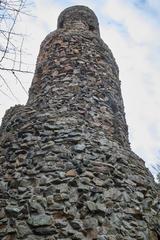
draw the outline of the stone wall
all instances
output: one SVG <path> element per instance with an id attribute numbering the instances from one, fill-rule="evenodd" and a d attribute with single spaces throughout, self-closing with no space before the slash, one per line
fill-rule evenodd
<path id="1" fill-rule="evenodd" d="M 59 118 L 66 118 L 68 115 L 83 121 L 83 125 L 87 125 L 91 129 L 97 130 L 102 129 L 107 138 L 118 142 L 122 145 L 127 148 L 129 147 L 128 136 L 128 131 L 125 119 L 123 102 L 121 94 L 118 67 L 110 50 L 106 44 L 100 39 L 99 34 L 98 22 L 95 15 L 91 24 L 95 25 L 95 30 L 89 30 L 89 25 L 91 21 L 88 15 L 90 12 L 88 9 L 84 11 L 82 7 L 81 11 L 73 9 L 62 12 L 58 20 L 59 24 L 63 21 L 67 22 L 63 27 L 49 34 L 42 43 L 37 61 L 36 72 L 31 86 L 28 104 L 40 108 L 53 108 Z M 76 13 L 79 11 L 82 17 L 87 15 L 84 19 L 84 21 L 89 20 L 84 25 L 82 21 L 75 20 L 75 16 L 80 16 Z M 71 17 L 67 17 L 69 13 Z"/>
<path id="2" fill-rule="evenodd" d="M 25 106 L 18 105 L 8 110 L 3 119 L 0 131 L 0 239 L 7 240 L 21 239 L 30 240 L 57 240 L 62 239 L 85 240 L 156 240 L 160 239 L 160 202 L 157 187 L 151 174 L 145 166 L 144 161 L 131 151 L 128 139 L 128 133 L 120 87 L 117 64 L 110 50 L 100 37 L 98 21 L 94 13 L 88 8 L 81 6 L 77 6 L 66 9 L 62 12 L 58 20 L 58 29 L 48 35 L 42 43 L 37 61 L 35 73 L 29 95 L 29 100 Z"/>

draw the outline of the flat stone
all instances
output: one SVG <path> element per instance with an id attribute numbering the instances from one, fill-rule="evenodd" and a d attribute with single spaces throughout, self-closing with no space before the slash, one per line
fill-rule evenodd
<path id="1" fill-rule="evenodd" d="M 14 206 L 11 205 L 6 207 L 6 211 L 9 216 L 16 217 L 19 215 L 22 209 L 22 206 L 21 208 L 13 205 Z"/>
<path id="2" fill-rule="evenodd" d="M 57 211 L 64 211 L 64 204 L 53 202 L 55 203 L 50 206 L 49 207 L 50 210 Z"/>
<path id="3" fill-rule="evenodd" d="M 103 213 L 105 214 L 106 210 L 106 205 L 101 203 L 96 202 L 98 203 L 96 203 L 96 208 L 98 212 Z"/>
<path id="4" fill-rule="evenodd" d="M 129 185 L 134 186 L 136 186 L 136 183 L 129 179 L 126 179 L 125 182 L 126 183 Z"/>
<path id="5" fill-rule="evenodd" d="M 96 209 L 96 204 L 95 203 L 91 201 L 87 201 L 86 204 L 86 205 L 91 212 L 94 212 Z"/>
<path id="6" fill-rule="evenodd" d="M 44 126 L 46 129 L 52 130 L 56 130 L 63 129 L 63 126 L 61 125 L 54 125 L 47 123 L 45 123 Z"/>
<path id="7" fill-rule="evenodd" d="M 78 144 L 74 146 L 74 150 L 77 152 L 79 152 L 79 153 L 84 151 L 86 147 L 84 143 L 80 144 Z"/>
<path id="8" fill-rule="evenodd" d="M 122 194 L 122 197 L 125 202 L 129 203 L 131 200 L 131 198 L 128 193 L 124 191 Z"/>
<path id="9" fill-rule="evenodd" d="M 82 184 L 90 185 L 91 179 L 87 177 L 81 177 L 81 180 Z"/>
<path id="10" fill-rule="evenodd" d="M 42 146 L 42 150 L 46 150 L 51 148 L 54 147 L 55 143 L 51 141 L 46 144 Z"/>
<path id="11" fill-rule="evenodd" d="M 101 180 L 97 178 L 94 178 L 93 181 L 95 184 L 95 185 L 100 187 L 104 185 L 104 181 Z"/>
<path id="12" fill-rule="evenodd" d="M 67 171 L 65 175 L 68 177 L 73 177 L 77 176 L 77 173 L 75 169 L 70 169 L 72 170 Z"/>
<path id="13" fill-rule="evenodd" d="M 149 210 L 151 207 L 153 200 L 150 198 L 145 198 L 142 203 L 143 205 L 144 210 Z"/>
<path id="14" fill-rule="evenodd" d="M 83 224 L 84 229 L 89 230 L 90 229 L 94 229 L 98 227 L 98 220 L 97 219 L 92 217 L 87 217 L 89 218 L 84 219 Z"/>
<path id="15" fill-rule="evenodd" d="M 78 185 L 78 191 L 82 191 L 87 192 L 90 190 L 90 186 L 80 183 Z"/>
<path id="16" fill-rule="evenodd" d="M 69 195 L 65 193 L 56 193 L 58 194 L 54 194 L 53 198 L 55 202 L 58 202 L 65 201 L 69 200 Z"/>
<path id="17" fill-rule="evenodd" d="M 73 229 L 78 230 L 80 230 L 82 227 L 82 223 L 81 222 L 77 220 L 72 220 L 74 221 L 70 221 L 70 225 L 71 225 Z"/>
<path id="18" fill-rule="evenodd" d="M 30 229 L 26 223 L 27 222 L 19 222 L 21 223 L 17 224 L 17 230 L 18 236 L 19 238 L 23 238 L 32 233 L 31 229 Z"/>
<path id="19" fill-rule="evenodd" d="M 0 192 L 4 192 L 7 191 L 7 183 L 6 183 L 2 181 L 0 181 Z"/>
<path id="20" fill-rule="evenodd" d="M 129 175 L 129 177 L 128 175 L 129 179 L 137 184 L 137 186 L 143 186 L 147 185 L 147 180 L 143 177 L 139 175 Z"/>
<path id="21" fill-rule="evenodd" d="M 3 219 L 6 215 L 3 207 L 0 211 L 0 220 Z"/>
<path id="22" fill-rule="evenodd" d="M 55 161 L 55 157 L 53 155 L 49 155 L 45 157 L 45 160 L 48 161 Z"/>
<path id="23" fill-rule="evenodd" d="M 30 211 L 34 211 L 35 212 L 40 213 L 44 212 L 44 209 L 41 205 L 41 204 L 34 200 L 33 201 L 29 201 L 30 207 Z"/>
<path id="24" fill-rule="evenodd" d="M 26 187 L 18 187 L 19 194 L 20 193 L 25 193 L 27 189 Z"/>
<path id="25" fill-rule="evenodd" d="M 141 201 L 144 199 L 144 194 L 142 192 L 136 191 L 135 194 L 136 198 Z"/>
<path id="26" fill-rule="evenodd" d="M 80 136 L 76 136 L 74 137 L 69 137 L 68 136 L 67 141 L 74 143 L 78 143 L 81 139 L 81 137 Z"/>
<path id="27" fill-rule="evenodd" d="M 65 176 L 65 172 L 59 171 L 61 172 L 58 172 L 59 177 L 63 179 Z"/>
<path id="28" fill-rule="evenodd" d="M 125 213 L 133 215 L 139 215 L 140 214 L 141 215 L 140 209 L 138 207 L 136 208 L 127 208 L 125 209 Z"/>
<path id="29" fill-rule="evenodd" d="M 82 234 L 84 233 L 78 232 L 74 233 L 74 234 L 72 238 L 74 240 L 86 240 L 86 237 Z M 71 239 L 66 239 L 69 240 Z"/>
<path id="30" fill-rule="evenodd" d="M 109 198 L 113 200 L 118 200 L 122 194 L 117 188 L 113 188 L 109 189 L 109 190 L 104 192 L 104 196 L 107 200 Z"/>
<path id="31" fill-rule="evenodd" d="M 110 239 L 106 236 L 108 235 L 101 235 L 97 237 L 97 240 L 108 240 Z"/>
<path id="32" fill-rule="evenodd" d="M 82 176 L 92 178 L 94 178 L 94 174 L 93 173 L 89 171 L 85 171 L 82 175 Z"/>
<path id="33" fill-rule="evenodd" d="M 42 235 L 46 236 L 47 235 L 52 235 L 57 233 L 57 231 L 54 227 L 50 227 L 46 226 L 48 227 L 37 227 L 33 229 L 33 232 L 38 235 L 42 236 Z"/>
<path id="34" fill-rule="evenodd" d="M 43 214 L 41 215 L 34 215 L 29 218 L 27 222 L 28 222 L 28 224 L 34 227 L 47 226 L 51 225 L 52 224 L 52 220 L 51 216 L 50 216 Z"/>
<path id="35" fill-rule="evenodd" d="M 56 223 L 53 224 L 55 225 L 57 229 L 62 229 L 66 227 L 67 227 L 68 222 L 67 224 L 67 222 L 62 220 L 58 220 L 58 222 L 56 219 Z"/>
<path id="36" fill-rule="evenodd" d="M 63 184 L 57 184 L 59 185 L 55 186 L 56 190 L 56 192 L 59 191 L 61 193 L 68 193 L 69 192 L 69 188 L 67 184 L 65 183 L 61 183 Z"/>

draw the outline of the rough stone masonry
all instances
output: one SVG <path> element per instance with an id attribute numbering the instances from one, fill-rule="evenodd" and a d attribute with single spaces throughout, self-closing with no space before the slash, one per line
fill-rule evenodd
<path id="1" fill-rule="evenodd" d="M 50 33 L 42 43 L 31 88 L 29 92 L 29 100 L 25 106 L 18 105 L 8 110 L 3 119 L 0 132 L 0 239 L 5 240 L 23 239 L 28 240 L 143 240 L 160 240 L 160 201 L 157 186 L 151 174 L 145 166 L 144 161 L 131 151 L 128 138 L 128 133 L 121 93 L 118 67 L 110 50 L 100 37 L 99 27 L 97 18 L 90 8 L 82 6 L 75 6 L 66 9 L 59 16 L 57 30 Z"/>

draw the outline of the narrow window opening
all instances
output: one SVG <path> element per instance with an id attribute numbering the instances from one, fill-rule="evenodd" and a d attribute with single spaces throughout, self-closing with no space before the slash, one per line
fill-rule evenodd
<path id="1" fill-rule="evenodd" d="M 59 25 L 59 28 L 63 28 L 64 22 L 65 21 L 61 21 Z"/>
<path id="2" fill-rule="evenodd" d="M 95 29 L 95 27 L 91 25 L 89 25 L 89 29 L 90 31 L 94 31 Z"/>

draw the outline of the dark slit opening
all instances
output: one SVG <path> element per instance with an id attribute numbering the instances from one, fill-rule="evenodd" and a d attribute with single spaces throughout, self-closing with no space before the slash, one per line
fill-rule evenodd
<path id="1" fill-rule="evenodd" d="M 95 29 L 95 27 L 91 25 L 89 25 L 89 29 L 90 31 L 94 31 Z"/>
<path id="2" fill-rule="evenodd" d="M 64 22 L 62 20 L 59 24 L 59 28 L 63 28 Z"/>

